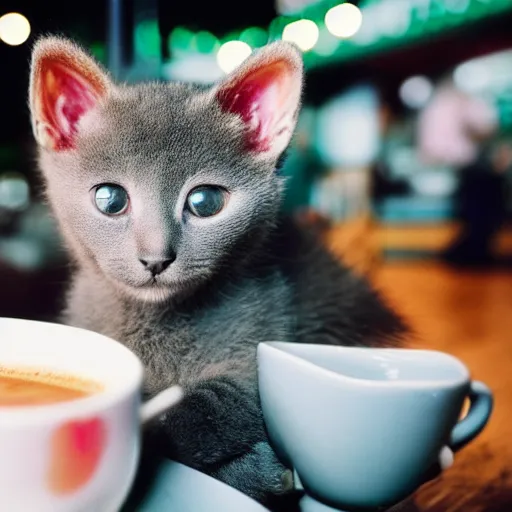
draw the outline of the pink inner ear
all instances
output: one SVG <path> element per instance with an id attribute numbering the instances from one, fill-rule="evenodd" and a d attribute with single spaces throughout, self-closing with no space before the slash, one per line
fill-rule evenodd
<path id="1" fill-rule="evenodd" d="M 42 114 L 44 119 L 50 126 L 52 130 L 52 136 L 55 140 L 55 148 L 61 150 L 73 148 L 78 122 L 83 115 L 95 105 L 97 97 L 91 86 L 77 76 L 70 70 L 56 63 L 49 63 L 42 72 L 41 97 Z"/>
<path id="2" fill-rule="evenodd" d="M 272 138 L 279 133 L 273 133 L 283 114 L 282 107 L 286 99 L 286 91 L 291 72 L 290 65 L 286 61 L 280 60 L 256 69 L 249 71 L 220 89 L 217 96 L 223 110 L 241 116 L 248 129 L 246 135 L 246 145 L 248 150 L 263 152 L 270 150 Z"/>

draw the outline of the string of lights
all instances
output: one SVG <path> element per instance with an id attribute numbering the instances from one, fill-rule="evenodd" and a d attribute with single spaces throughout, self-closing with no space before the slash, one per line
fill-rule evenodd
<path id="1" fill-rule="evenodd" d="M 218 66 L 226 73 L 242 62 L 252 50 L 278 39 L 292 41 L 302 49 L 306 67 L 313 68 L 348 60 L 426 38 L 512 9 L 511 0 L 365 0 L 354 4 L 337 0 L 323 0 L 309 5 L 295 13 L 276 17 L 267 27 L 249 27 L 218 37 L 206 29 L 194 32 L 183 26 L 174 27 L 166 42 L 173 60 L 196 54 L 215 55 Z M 157 20 L 147 20 L 135 27 L 135 49 L 137 58 L 143 59 L 159 55 L 161 43 Z"/>

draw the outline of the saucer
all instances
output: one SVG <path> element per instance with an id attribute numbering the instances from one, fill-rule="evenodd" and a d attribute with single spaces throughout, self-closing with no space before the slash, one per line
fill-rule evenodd
<path id="1" fill-rule="evenodd" d="M 237 490 L 215 479 L 182 464 L 169 460 L 165 460 L 160 464 L 152 482 L 142 498 L 137 504 L 136 508 L 137 512 L 161 512 L 166 510 L 180 512 L 210 512 L 214 511 L 231 512 L 270 512 L 266 508 Z"/>
<path id="2" fill-rule="evenodd" d="M 267 508 L 233 488 L 196 470 L 177 462 L 166 459 L 158 462 L 158 468 L 151 479 L 151 483 L 145 490 L 142 497 L 135 501 L 129 500 L 121 512 L 160 512 L 164 511 L 189 512 L 210 512 L 214 511 L 231 512 L 270 512 Z M 409 498 L 387 510 L 387 512 L 418 512 L 413 499 Z"/>

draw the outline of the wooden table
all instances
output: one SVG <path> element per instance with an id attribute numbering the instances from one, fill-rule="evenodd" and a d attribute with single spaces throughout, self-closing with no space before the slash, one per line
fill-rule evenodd
<path id="1" fill-rule="evenodd" d="M 438 479 L 424 486 L 414 499 L 420 512 L 512 512 L 512 273 L 501 272 L 477 273 L 453 271 L 434 264 L 388 264 L 379 268 L 372 279 L 407 318 L 418 333 L 411 345 L 419 347 L 437 349 L 453 354 L 467 364 L 474 378 L 485 381 L 495 393 L 496 404 L 492 419 L 480 437 L 456 455 L 454 466 Z"/>

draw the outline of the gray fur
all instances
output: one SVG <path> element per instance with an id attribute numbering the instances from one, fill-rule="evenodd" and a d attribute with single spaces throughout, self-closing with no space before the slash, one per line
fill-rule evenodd
<path id="1" fill-rule="evenodd" d="M 123 342 L 143 360 L 146 370 L 145 396 L 150 396 L 172 384 L 179 383 L 186 389 L 185 401 L 154 426 L 159 452 L 221 479 L 264 503 L 290 489 L 289 474 L 269 448 L 258 401 L 255 353 L 258 342 L 271 340 L 352 345 L 393 344 L 406 331 L 402 323 L 365 281 L 345 269 L 311 236 L 278 214 L 284 182 L 274 171 L 279 155 L 258 159 L 243 149 L 243 125 L 237 116 L 223 112 L 210 91 L 186 85 L 150 83 L 131 87 L 117 86 L 82 124 L 75 150 L 60 152 L 40 147 L 40 165 L 46 179 L 47 195 L 76 264 L 64 316 L 65 323 L 96 331 Z M 204 183 L 220 185 L 231 191 L 230 205 L 218 217 L 200 220 L 183 215 L 184 198 L 192 186 Z M 137 215 L 112 219 L 94 209 L 89 192 L 93 186 L 107 182 L 124 184 L 136 206 Z M 159 277 L 162 284 L 157 290 L 137 290 L 148 278 L 138 258 L 147 253 L 163 253 L 169 248 L 177 254 L 176 261 Z M 275 51 L 294 51 L 277 46 Z"/>

